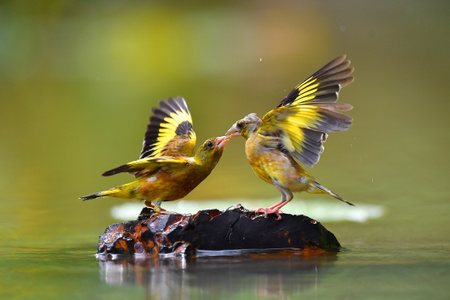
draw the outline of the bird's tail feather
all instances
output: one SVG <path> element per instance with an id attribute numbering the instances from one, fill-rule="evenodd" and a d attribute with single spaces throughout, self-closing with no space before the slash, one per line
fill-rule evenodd
<path id="1" fill-rule="evenodd" d="M 94 199 L 101 197 L 101 192 L 97 192 L 99 193 L 95 193 L 80 197 L 80 199 L 82 199 L 84 201 Z"/>
<path id="2" fill-rule="evenodd" d="M 95 199 L 97 198 L 110 196 L 111 197 L 121 197 L 117 194 L 121 191 L 119 190 L 121 189 L 115 188 L 112 189 L 95 193 L 80 197 L 83 201 Z"/>
<path id="3" fill-rule="evenodd" d="M 327 194 L 339 200 L 348 204 L 349 205 L 353 206 L 355 205 L 350 202 L 349 202 L 341 197 L 330 190 L 323 186 L 319 183 L 318 182 L 313 180 L 311 183 L 312 187 L 313 187 L 317 189 L 319 193 Z"/>

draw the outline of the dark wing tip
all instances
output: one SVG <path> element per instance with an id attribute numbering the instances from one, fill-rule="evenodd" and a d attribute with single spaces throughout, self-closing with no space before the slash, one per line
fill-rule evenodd
<path id="1" fill-rule="evenodd" d="M 323 102 L 325 92 L 331 87 L 338 86 L 336 96 L 329 93 L 328 94 L 327 102 L 337 102 L 339 92 L 341 88 L 346 86 L 354 81 L 354 78 L 349 76 L 354 72 L 354 68 L 350 67 L 351 61 L 346 59 L 346 55 L 341 55 L 332 60 L 320 68 L 294 88 L 280 103 L 277 107 L 285 106 L 287 105 L 311 102 Z"/>
<path id="2" fill-rule="evenodd" d="M 109 176 L 128 171 L 130 167 L 130 166 L 126 164 L 107 171 L 102 174 L 102 176 Z"/>

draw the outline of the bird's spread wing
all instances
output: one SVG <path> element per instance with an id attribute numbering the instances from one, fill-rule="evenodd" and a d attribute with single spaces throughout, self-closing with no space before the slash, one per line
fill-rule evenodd
<path id="1" fill-rule="evenodd" d="M 152 173 L 160 169 L 165 168 L 172 171 L 185 167 L 189 162 L 190 158 L 184 157 L 176 157 L 161 156 L 157 157 L 152 157 L 140 159 L 123 165 L 115 168 L 106 172 L 101 175 L 106 176 L 110 176 L 119 173 L 126 172 L 135 174 L 137 178 Z"/>
<path id="2" fill-rule="evenodd" d="M 281 102 L 278 106 L 279 107 L 290 105 L 306 104 L 316 102 L 336 102 L 338 98 L 340 89 L 345 86 L 353 82 L 353 77 L 350 77 L 354 70 L 353 68 L 349 67 L 351 62 L 347 60 L 345 54 L 334 59 L 322 67 L 294 88 Z"/>
<path id="3" fill-rule="evenodd" d="M 320 155 L 323 151 L 323 143 L 326 138 L 326 133 L 336 131 L 343 131 L 348 129 L 352 122 L 352 118 L 344 114 L 337 112 L 351 109 L 352 105 L 341 103 L 314 103 L 305 105 L 285 106 L 273 110 L 269 112 L 263 117 L 259 135 L 267 137 L 270 136 L 278 137 L 284 150 L 290 152 L 292 156 L 311 167 L 319 161 Z"/>
<path id="4" fill-rule="evenodd" d="M 140 158 L 164 156 L 192 156 L 194 152 L 196 140 L 196 136 L 193 127 L 192 119 L 187 105 L 185 101 L 182 97 L 170 98 L 166 101 L 162 100 L 159 101 L 160 108 L 152 108 L 153 114 L 148 125 L 141 153 Z"/>

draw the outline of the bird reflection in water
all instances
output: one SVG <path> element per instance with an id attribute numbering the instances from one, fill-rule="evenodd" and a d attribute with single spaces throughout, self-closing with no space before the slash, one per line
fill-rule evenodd
<path id="1" fill-rule="evenodd" d="M 322 253 L 303 253 L 289 250 L 275 253 L 265 253 L 236 255 L 239 250 L 225 254 L 208 252 L 198 253 L 197 258 L 181 257 L 159 258 L 141 256 L 133 258 L 113 259 L 99 258 L 100 274 L 100 279 L 108 285 L 141 285 L 145 290 L 148 298 L 167 299 L 190 299 L 230 297 L 245 294 L 265 297 L 282 299 L 306 293 L 311 293 L 311 289 L 316 290 L 321 279 L 329 270 L 337 259 L 336 254 Z M 216 256 L 224 254 L 229 256 Z"/>

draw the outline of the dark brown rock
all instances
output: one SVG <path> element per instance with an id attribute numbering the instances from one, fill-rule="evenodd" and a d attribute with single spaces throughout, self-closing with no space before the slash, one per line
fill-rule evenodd
<path id="1" fill-rule="evenodd" d="M 256 250 L 293 249 L 307 253 L 336 252 L 340 250 L 340 245 L 334 235 L 318 222 L 306 216 L 300 215 L 281 214 L 282 219 L 278 221 L 275 215 L 264 216 L 248 210 L 239 205 L 223 211 L 215 210 L 203 210 L 194 215 L 184 215 L 176 213 L 154 213 L 151 208 L 144 207 L 137 220 L 111 225 L 99 239 L 98 254 L 150 254 L 154 255 L 176 253 L 194 255 L 200 250 L 221 250 L 252 249 Z"/>

